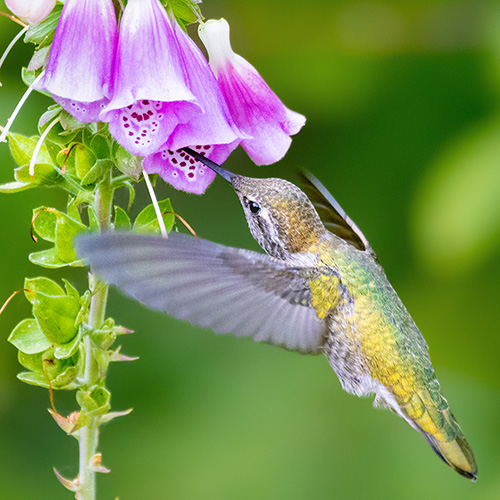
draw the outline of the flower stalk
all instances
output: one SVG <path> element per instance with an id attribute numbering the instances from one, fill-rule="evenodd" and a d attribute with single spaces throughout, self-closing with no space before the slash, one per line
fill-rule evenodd
<path id="1" fill-rule="evenodd" d="M 96 485 L 95 472 L 92 468 L 92 458 L 96 455 L 98 440 L 98 429 L 96 417 L 91 417 L 86 426 L 80 429 L 79 446 L 80 453 L 79 454 L 79 500 L 95 500 L 96 496 Z M 93 352 L 92 341 L 87 335 L 85 344 L 86 350 L 85 355 L 90 360 L 87 365 L 89 369 L 84 376 L 90 380 L 92 376 L 91 369 Z"/>
<path id="2" fill-rule="evenodd" d="M 90 306 L 89 321 L 90 331 L 86 334 L 84 342 L 85 356 L 85 369 L 81 387 L 88 392 L 99 382 L 100 375 L 96 355 L 97 347 L 91 339 L 91 333 L 102 326 L 105 320 L 105 315 L 108 293 L 108 285 L 90 273 L 89 278 L 89 285 L 93 293 Z M 97 453 L 98 440 L 99 434 L 98 430 L 100 415 L 88 415 L 87 425 L 80 430 L 79 443 L 79 500 L 96 500 L 96 473 L 93 466 L 93 460 Z M 111 172 L 104 178 L 96 192 L 95 201 L 95 210 L 98 215 L 101 231 L 106 231 L 110 226 L 113 197 L 113 189 L 110 182 Z"/>

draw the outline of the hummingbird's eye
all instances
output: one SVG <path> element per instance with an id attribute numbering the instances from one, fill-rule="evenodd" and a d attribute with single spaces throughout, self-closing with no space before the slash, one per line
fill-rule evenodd
<path id="1" fill-rule="evenodd" d="M 251 213 L 255 215 L 259 213 L 261 209 L 260 205 L 257 203 L 253 201 L 249 201 L 248 206 L 250 210 Z"/>

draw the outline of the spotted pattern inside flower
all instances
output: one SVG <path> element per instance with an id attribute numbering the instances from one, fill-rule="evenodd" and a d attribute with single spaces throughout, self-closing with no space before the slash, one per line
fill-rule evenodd
<path id="1" fill-rule="evenodd" d="M 154 137 L 158 132 L 160 121 L 164 118 L 162 102 L 158 101 L 142 100 L 134 103 L 121 110 L 120 123 L 124 133 L 136 147 L 149 147 L 154 139 Z"/>
<path id="2" fill-rule="evenodd" d="M 188 181 L 194 183 L 201 180 L 201 179 L 205 174 L 207 168 L 201 163 L 193 158 L 181 149 L 176 151 L 169 149 L 165 149 L 161 151 L 161 158 L 169 162 L 172 167 L 174 168 L 171 174 L 174 178 L 179 176 L 183 177 Z M 196 145 L 191 148 L 204 156 L 209 154 L 215 147 L 211 145 Z"/>
<path id="3" fill-rule="evenodd" d="M 88 110 L 89 106 L 88 103 L 85 103 L 72 100 L 68 100 L 70 106 L 72 111 L 75 116 L 88 114 Z M 105 108 L 106 104 L 107 103 L 103 101 L 98 102 L 98 108 L 101 110 Z"/>
<path id="4" fill-rule="evenodd" d="M 74 114 L 79 113 L 81 113 L 85 115 L 87 113 L 86 106 L 83 105 L 83 103 L 79 103 L 81 102 L 71 100 L 70 103 L 71 108 L 74 112 Z"/>
<path id="5" fill-rule="evenodd" d="M 88 102 L 82 102 L 53 95 L 54 100 L 60 104 L 64 109 L 82 123 L 89 123 L 99 121 L 101 111 L 105 108 L 109 101 L 106 97 L 98 101 Z"/>

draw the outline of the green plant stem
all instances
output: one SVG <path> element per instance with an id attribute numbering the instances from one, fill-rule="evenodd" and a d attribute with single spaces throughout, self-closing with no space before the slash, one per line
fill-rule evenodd
<path id="1" fill-rule="evenodd" d="M 99 417 L 89 415 L 87 425 L 80 430 L 79 445 L 80 450 L 79 459 L 79 479 L 80 483 L 79 498 L 83 500 L 95 500 L 96 496 L 95 473 L 92 462 L 97 453 Z M 104 323 L 108 291 L 108 285 L 91 275 L 89 280 L 93 294 L 90 307 L 89 321 L 92 331 L 100 327 Z M 101 231 L 109 229 L 114 190 L 111 186 L 111 172 L 100 185 L 95 196 L 95 209 L 97 213 Z M 85 368 L 82 386 L 83 390 L 89 390 L 98 382 L 100 377 L 95 352 L 97 348 L 93 343 L 89 332 L 84 339 L 85 353 Z"/>
<path id="2" fill-rule="evenodd" d="M 80 452 L 79 460 L 80 460 L 79 474 L 80 488 L 80 494 L 79 498 L 83 500 L 93 500 L 96 498 L 95 477 L 95 472 L 91 466 L 93 457 L 97 454 L 98 433 L 97 422 L 95 418 L 89 418 L 87 425 L 80 430 L 79 444 Z M 87 337 L 90 349 L 92 348 L 91 345 L 90 337 Z M 86 348 L 86 353 L 88 356 L 89 352 Z"/>

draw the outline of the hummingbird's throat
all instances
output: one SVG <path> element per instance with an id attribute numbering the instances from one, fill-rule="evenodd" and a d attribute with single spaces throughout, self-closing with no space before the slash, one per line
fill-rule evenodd
<path id="1" fill-rule="evenodd" d="M 304 214 L 299 210 L 290 210 L 288 211 L 277 209 L 275 216 L 279 221 L 278 228 L 279 238 L 283 241 L 285 250 L 291 254 L 295 254 L 299 253 L 303 254 L 308 253 L 317 248 L 321 235 L 324 230 L 323 226 L 314 224 L 309 218 L 304 218 Z"/>
<path id="2" fill-rule="evenodd" d="M 250 230 L 252 234 L 262 248 L 270 255 L 281 260 L 302 260 L 312 261 L 320 239 L 320 233 L 306 224 L 298 224 L 285 213 L 272 209 L 267 210 L 263 210 L 261 216 L 257 217 L 247 217 Z"/>

